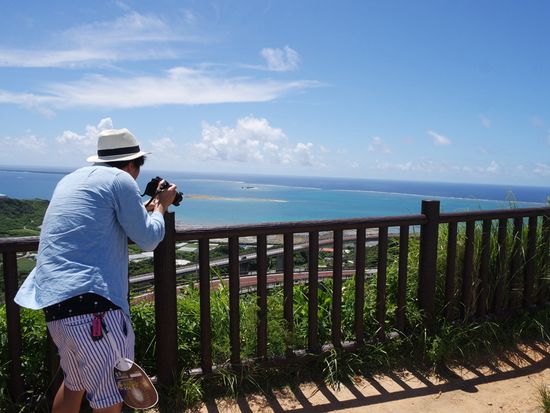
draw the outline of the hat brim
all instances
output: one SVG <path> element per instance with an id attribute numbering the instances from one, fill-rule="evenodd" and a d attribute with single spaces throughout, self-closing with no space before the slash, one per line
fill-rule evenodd
<path id="1" fill-rule="evenodd" d="M 100 163 L 104 163 L 122 161 L 127 161 L 132 160 L 151 153 L 152 152 L 138 151 L 140 152 L 124 155 L 120 155 L 102 156 L 92 155 L 86 159 L 87 162 Z"/>

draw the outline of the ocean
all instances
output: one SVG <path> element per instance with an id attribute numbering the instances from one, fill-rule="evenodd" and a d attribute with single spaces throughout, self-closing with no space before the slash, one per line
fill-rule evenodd
<path id="1" fill-rule="evenodd" d="M 142 191 L 150 179 L 158 175 L 177 185 L 184 194 L 184 199 L 179 207 L 171 207 L 180 226 L 209 226 L 254 223 L 406 215 L 419 213 L 422 199 L 439 199 L 443 212 L 544 206 L 550 193 L 550 187 L 513 186 L 400 181 L 339 178 L 276 176 L 240 174 L 224 174 L 165 171 L 151 171 L 143 169 L 137 181 Z M 0 167 L 0 194 L 18 199 L 49 199 L 58 181 L 71 170 L 63 169 L 20 167 Z"/>

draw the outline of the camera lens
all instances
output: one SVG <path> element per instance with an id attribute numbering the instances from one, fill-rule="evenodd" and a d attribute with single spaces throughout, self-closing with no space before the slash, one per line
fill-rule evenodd
<path id="1" fill-rule="evenodd" d="M 181 201 L 183 200 L 183 193 L 181 192 L 177 192 L 173 202 L 172 204 L 175 206 L 179 206 Z"/>

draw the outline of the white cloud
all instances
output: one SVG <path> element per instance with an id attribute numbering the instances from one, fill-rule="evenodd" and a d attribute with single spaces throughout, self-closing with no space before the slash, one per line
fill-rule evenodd
<path id="1" fill-rule="evenodd" d="M 293 153 L 295 156 L 296 162 L 302 165 L 313 166 L 315 163 L 316 157 L 313 152 L 314 146 L 312 143 L 299 143 L 293 148 Z"/>
<path id="2" fill-rule="evenodd" d="M 474 173 L 478 175 L 494 174 L 500 172 L 501 167 L 496 161 L 492 161 L 488 166 L 479 166 L 475 167 L 470 165 L 464 165 L 441 161 L 435 161 L 428 159 L 423 159 L 425 160 L 410 161 L 399 163 L 382 162 L 376 161 L 372 167 L 372 169 L 391 171 L 391 170 L 405 172 L 431 174 L 435 173 L 440 174 L 446 174 L 450 171 L 462 172 L 470 174 Z"/>
<path id="3" fill-rule="evenodd" d="M 196 15 L 195 12 L 189 9 L 186 9 L 182 11 L 182 12 L 184 20 L 187 25 L 193 25 L 197 23 L 198 19 L 197 13 Z"/>
<path id="4" fill-rule="evenodd" d="M 490 128 L 492 124 L 492 122 L 489 118 L 484 115 L 480 115 L 479 118 L 482 124 L 485 128 Z"/>
<path id="5" fill-rule="evenodd" d="M 369 152 L 373 152 L 386 154 L 390 154 L 391 150 L 380 137 L 373 137 L 370 144 L 369 144 L 367 148 Z"/>
<path id="6" fill-rule="evenodd" d="M 44 159 L 49 159 L 48 152 L 50 148 L 49 147 L 46 140 L 41 137 L 35 135 L 31 132 L 28 132 L 21 136 L 6 136 L 0 138 L 0 164 L 9 165 L 7 164 L 17 165 L 30 164 L 39 166 Z"/>
<path id="7" fill-rule="evenodd" d="M 408 172 L 432 172 L 434 169 L 434 164 L 430 161 L 424 161 L 416 162 L 408 161 L 403 163 L 399 163 L 381 162 L 377 160 L 371 168 L 374 169 L 388 171 L 392 170 Z"/>
<path id="8" fill-rule="evenodd" d="M 115 60 L 115 54 L 91 48 L 78 48 L 80 49 L 60 50 L 33 50 L 11 49 L 0 49 L 0 67 L 74 67 L 92 62 L 96 62 L 102 60 Z"/>
<path id="9" fill-rule="evenodd" d="M 544 127 L 545 123 L 544 119 L 537 115 L 535 115 L 531 117 L 531 122 L 533 126 L 539 128 Z"/>
<path id="10" fill-rule="evenodd" d="M 0 43 L 0 67 L 45 67 L 80 68 L 98 67 L 97 71 L 79 79 L 40 85 L 33 90 L 0 90 L 0 103 L 14 104 L 38 111 L 51 117 L 56 110 L 78 107 L 113 108 L 130 108 L 177 104 L 189 105 L 243 102 L 262 102 L 274 100 L 289 92 L 319 86 L 319 82 L 303 80 L 285 81 L 237 76 L 228 77 L 227 72 L 212 72 L 220 66 L 197 64 L 198 69 L 178 66 L 161 72 L 132 74 L 132 67 L 123 75 L 113 75 L 113 65 L 126 61 L 164 59 L 180 59 L 187 51 L 181 46 L 203 44 L 209 41 L 206 36 L 184 32 L 193 29 L 199 17 L 191 11 L 184 9 L 166 18 L 151 14 L 143 14 L 132 11 L 125 5 L 121 7 L 125 14 L 117 18 L 76 26 L 44 38 L 41 44 L 26 48 L 10 48 Z M 261 52 L 267 63 L 261 68 L 273 71 L 289 71 L 297 68 L 300 58 L 298 53 L 288 46 L 279 49 L 265 48 Z"/>
<path id="11" fill-rule="evenodd" d="M 8 137 L 0 138 L 0 163 L 19 165 L 24 164 L 62 166 L 80 166 L 84 164 L 87 157 L 96 153 L 97 149 L 97 137 L 102 130 L 114 128 L 111 117 L 101 119 L 96 125 L 86 125 L 82 131 L 66 130 L 54 137 L 43 138 L 34 135 L 30 132 L 20 137 Z M 143 150 L 151 148 L 153 153 L 158 156 L 151 157 L 152 163 L 159 168 L 176 168 L 181 166 L 182 157 L 179 152 L 176 143 L 169 138 L 165 137 L 154 140 L 146 141 L 138 135 L 137 138 Z"/>
<path id="12" fill-rule="evenodd" d="M 179 147 L 174 140 L 169 137 L 161 137 L 161 138 L 150 140 L 151 149 L 152 155 L 149 162 L 159 167 L 165 169 L 168 167 L 177 167 L 183 158 L 183 153 L 181 152 Z"/>
<path id="13" fill-rule="evenodd" d="M 550 176 L 550 165 L 543 163 L 536 163 L 535 167 L 533 171 L 535 174 L 545 176 Z"/>
<path id="14" fill-rule="evenodd" d="M 50 96 L 42 96 L 29 93 L 13 93 L 6 91 L 0 89 L 0 104 L 4 103 L 13 104 L 38 111 L 46 116 L 54 116 L 54 111 L 50 107 L 59 101 L 58 97 Z"/>
<path id="15" fill-rule="evenodd" d="M 448 138 L 431 130 L 427 131 L 427 132 L 433 139 L 435 144 L 440 145 L 448 145 L 452 143 L 452 141 Z"/>
<path id="16" fill-rule="evenodd" d="M 208 72 L 181 67 L 177 67 L 169 70 L 161 76 L 113 77 L 95 75 L 77 81 L 52 84 L 46 87 L 46 94 L 12 93 L 0 90 L 0 103 L 12 103 L 38 109 L 45 108 L 49 110 L 76 107 L 127 108 L 146 107 L 164 105 L 185 105 L 248 102 L 262 102 L 274 100 L 289 92 L 317 86 L 317 82 L 307 81 L 291 81 L 257 80 L 243 77 L 227 78 L 219 77 Z"/>
<path id="17" fill-rule="evenodd" d="M 201 40 L 192 36 L 186 36 L 180 33 L 177 25 L 170 26 L 165 20 L 153 15 L 145 15 L 134 12 L 130 12 L 114 20 L 99 22 L 73 27 L 45 40 L 45 45 L 36 49 L 16 49 L 4 48 L 0 49 L 0 67 L 63 67 L 68 68 L 110 63 L 122 60 L 142 60 L 172 58 L 177 58 L 180 54 L 166 44 L 181 42 L 196 42 Z"/>
<path id="18" fill-rule="evenodd" d="M 492 173 L 494 173 L 498 172 L 500 168 L 499 164 L 495 161 L 493 160 L 488 167 L 485 168 L 485 171 Z"/>
<path id="19" fill-rule="evenodd" d="M 150 141 L 152 148 L 153 152 L 164 153 L 172 153 L 177 147 L 177 146 L 172 139 L 167 137 L 163 137 L 155 140 Z"/>
<path id="20" fill-rule="evenodd" d="M 403 163 L 397 163 L 383 162 L 376 160 L 373 164 L 369 166 L 369 169 L 373 169 L 385 171 L 395 170 L 398 171 L 408 171 L 417 170 L 415 171 L 421 170 L 420 164 L 419 166 L 410 161 Z"/>
<path id="21" fill-rule="evenodd" d="M 87 140 L 86 136 L 80 135 L 72 131 L 66 130 L 59 136 L 56 139 L 57 142 L 64 145 L 65 144 L 77 143 L 78 144 L 83 142 Z"/>
<path id="22" fill-rule="evenodd" d="M 98 124 L 97 129 L 99 129 L 101 131 L 109 129 L 113 129 L 113 123 L 111 118 L 110 117 L 101 119 Z"/>
<path id="23" fill-rule="evenodd" d="M 266 119 L 249 116 L 237 120 L 235 127 L 224 126 L 220 123 L 213 125 L 204 121 L 202 131 L 202 140 L 193 144 L 194 150 L 198 156 L 208 160 L 244 163 L 245 162 L 258 162 L 274 164 L 289 164 L 303 166 L 319 165 L 320 161 L 316 149 L 312 143 L 300 143 L 294 144 L 290 143 L 287 136 L 281 129 L 272 127 Z"/>
<path id="24" fill-rule="evenodd" d="M 131 43 L 178 41 L 186 40 L 186 38 L 178 34 L 177 27 L 171 27 L 165 20 L 152 14 L 146 15 L 133 11 L 126 14 L 113 20 L 81 25 L 67 30 L 62 33 L 62 37 L 66 40 L 77 44 L 81 44 L 85 45 L 93 42 L 97 44 L 120 45 Z"/>
<path id="25" fill-rule="evenodd" d="M 98 126 L 86 125 L 84 134 L 80 134 L 73 131 L 67 130 L 55 139 L 58 145 L 58 152 L 65 154 L 76 154 L 79 156 L 88 156 L 94 154 L 97 148 L 97 138 L 99 133 L 103 130 L 113 128 L 113 123 L 111 118 L 104 118 L 99 121 Z"/>
<path id="26" fill-rule="evenodd" d="M 268 69 L 274 71 L 291 71 L 297 69 L 300 58 L 298 53 L 293 49 L 286 45 L 283 49 L 265 48 L 261 50 L 260 54 L 266 61 Z"/>
<path id="27" fill-rule="evenodd" d="M 42 153 L 46 147 L 46 143 L 44 139 L 40 138 L 32 134 L 28 134 L 21 137 L 4 137 L 0 142 L 1 153 L 9 154 L 13 149 L 17 149 L 21 150 Z"/>

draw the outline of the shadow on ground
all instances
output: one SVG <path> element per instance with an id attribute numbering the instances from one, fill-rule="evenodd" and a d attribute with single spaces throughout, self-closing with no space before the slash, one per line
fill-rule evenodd
<path id="1" fill-rule="evenodd" d="M 262 411 L 306 413 L 315 413 L 364 408 L 373 405 L 431 395 L 435 396 L 457 390 L 469 393 L 477 393 L 479 385 L 506 380 L 538 373 L 550 367 L 550 346 L 538 344 L 523 345 L 515 351 L 488 362 L 472 365 L 464 364 L 456 367 L 440 369 L 435 375 L 428 375 L 412 370 L 378 376 L 357 378 L 354 384 L 342 385 L 338 391 L 322 385 L 318 386 L 312 384 L 288 387 L 279 392 L 265 395 L 255 395 L 233 401 L 216 401 L 208 403 L 201 411 L 210 413 L 237 412 L 249 413 Z"/>

